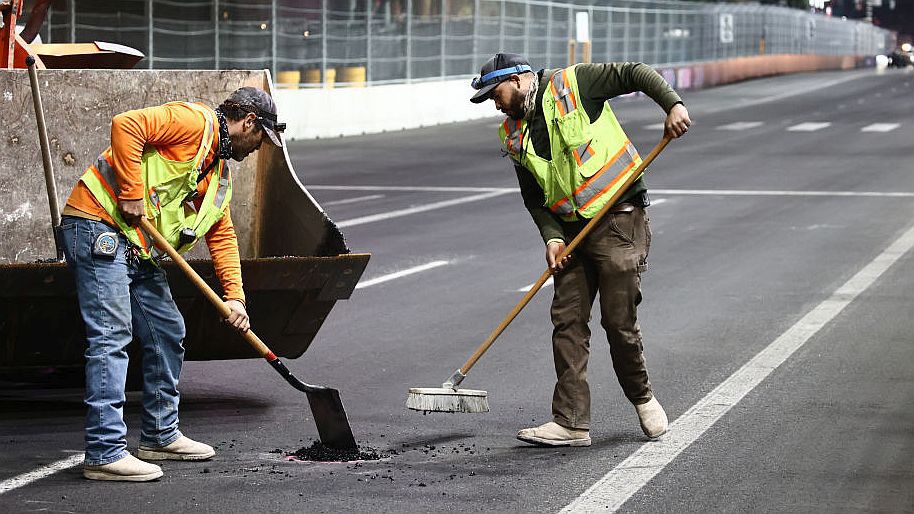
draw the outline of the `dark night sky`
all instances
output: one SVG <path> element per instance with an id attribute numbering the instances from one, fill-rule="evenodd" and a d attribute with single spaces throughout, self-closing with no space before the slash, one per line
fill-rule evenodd
<path id="1" fill-rule="evenodd" d="M 914 0 L 895 0 L 895 9 L 890 9 L 890 0 L 883 0 L 883 7 L 874 7 L 874 24 L 898 32 L 901 39 L 910 40 L 914 32 Z M 865 14 L 863 0 L 832 0 L 834 17 L 846 16 L 850 18 L 863 18 Z"/>

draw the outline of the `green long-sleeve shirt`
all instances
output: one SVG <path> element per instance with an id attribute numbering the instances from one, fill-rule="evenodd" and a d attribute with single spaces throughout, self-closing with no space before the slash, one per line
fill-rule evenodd
<path id="1" fill-rule="evenodd" d="M 643 92 L 651 98 L 667 113 L 682 100 L 669 84 L 652 68 L 642 63 L 581 64 L 575 69 L 580 95 L 579 101 L 592 123 L 600 116 L 605 102 L 613 97 L 638 91 Z M 562 220 L 545 206 L 545 195 L 532 173 L 522 166 L 515 164 L 519 184 L 524 203 L 545 241 L 553 239 L 565 239 Z M 548 160 L 552 158 L 549 138 L 545 117 L 542 111 L 542 97 L 549 89 L 549 79 L 556 70 L 540 70 L 538 74 L 539 86 L 535 103 L 536 109 L 528 129 L 528 135 L 537 155 Z M 622 197 L 623 202 L 646 189 L 643 179 L 638 179 Z"/>

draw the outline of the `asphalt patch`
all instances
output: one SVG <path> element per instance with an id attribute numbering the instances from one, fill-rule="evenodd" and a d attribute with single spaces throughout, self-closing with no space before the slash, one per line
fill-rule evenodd
<path id="1" fill-rule="evenodd" d="M 315 441 L 311 446 L 301 448 L 292 453 L 285 455 L 288 460 L 310 461 L 321 462 L 343 462 L 360 461 L 379 460 L 389 456 L 380 452 L 376 449 L 367 446 L 348 449 L 339 449 L 330 447 L 323 444 L 319 441 Z"/>

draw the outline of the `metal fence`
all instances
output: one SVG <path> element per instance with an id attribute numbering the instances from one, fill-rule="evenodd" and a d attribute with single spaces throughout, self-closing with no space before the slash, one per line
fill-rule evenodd
<path id="1" fill-rule="evenodd" d="M 74 42 L 98 40 L 120 43 L 142 50 L 148 56 L 139 67 L 192 69 L 269 68 L 280 82 L 319 85 L 326 82 L 375 84 L 461 77 L 475 74 L 483 61 L 500 50 L 526 54 L 534 66 L 553 67 L 567 65 L 569 40 L 575 37 L 578 12 L 588 12 L 593 61 L 639 61 L 659 66 L 764 54 L 875 55 L 893 47 L 895 34 L 862 22 L 836 19 L 783 7 L 663 1 L 623 0 L 595 4 L 540 0 L 248 0 L 244 1 L 106 0 L 69 0 L 66 11 L 52 10 L 42 35 L 47 42 Z"/>

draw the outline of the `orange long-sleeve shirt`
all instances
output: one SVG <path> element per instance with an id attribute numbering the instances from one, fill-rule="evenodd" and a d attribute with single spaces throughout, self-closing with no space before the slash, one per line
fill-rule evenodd
<path id="1" fill-rule="evenodd" d="M 152 145 L 163 158 L 183 162 L 195 158 L 204 134 L 206 120 L 202 114 L 183 103 L 171 103 L 159 106 L 125 112 L 112 118 L 111 145 L 113 166 L 120 191 L 119 200 L 132 200 L 144 198 L 146 189 L 140 169 L 141 157 L 145 145 Z M 224 298 L 244 301 L 244 295 L 237 238 L 228 207 L 223 217 L 204 236 L 211 255 L 216 272 L 224 291 Z M 67 202 L 68 206 L 97 217 L 114 225 L 112 218 L 98 202 L 83 182 L 78 181 Z M 211 172 L 208 177 L 198 184 L 199 194 L 195 204 L 199 208 L 210 181 L 216 177 L 216 173 Z M 204 168 L 210 164 L 218 147 L 219 133 L 215 130 L 211 148 L 203 163 Z"/>

